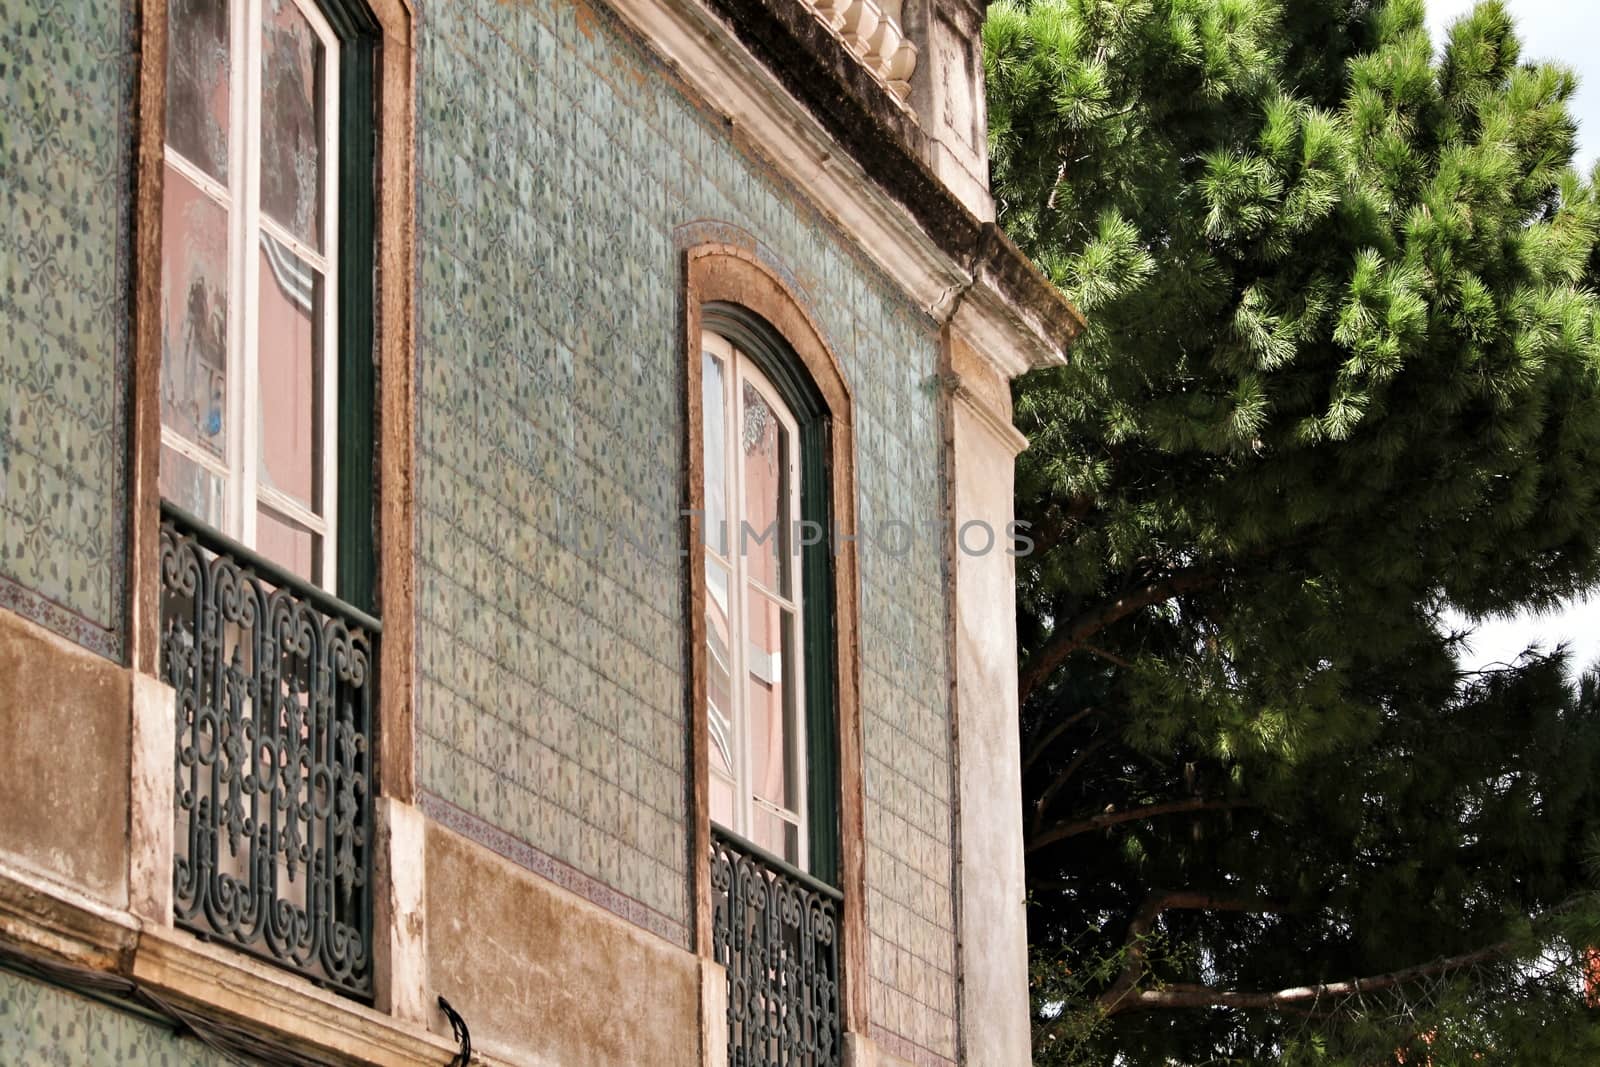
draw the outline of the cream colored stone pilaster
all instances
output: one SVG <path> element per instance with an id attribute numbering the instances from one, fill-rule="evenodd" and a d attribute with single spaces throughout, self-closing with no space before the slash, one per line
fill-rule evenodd
<path id="1" fill-rule="evenodd" d="M 375 802 L 380 846 L 378 852 L 378 896 L 373 935 L 376 944 L 377 984 L 381 1005 L 394 1019 L 426 1026 L 435 1008 L 428 997 L 427 976 L 425 899 L 426 879 L 426 817 L 415 807 L 384 795 Z"/>
<path id="2" fill-rule="evenodd" d="M 173 771 L 176 740 L 176 698 L 174 688 L 153 677 L 131 671 L 131 786 L 130 790 L 128 880 L 129 910 L 146 924 L 169 927 L 173 925 L 173 890 L 175 811 L 175 781 Z"/>
<path id="3" fill-rule="evenodd" d="M 727 1067 L 729 1060 L 727 1011 L 728 1006 L 726 969 L 720 964 L 703 958 L 699 961 L 700 981 L 700 1022 L 702 1061 L 705 1067 Z"/>
<path id="4" fill-rule="evenodd" d="M 971 1067 L 1025 1067 L 1030 1061 L 1029 1019 L 1018 725 L 1017 656 L 1012 528 L 1014 459 L 1027 442 L 1012 426 L 1008 375 L 951 331 L 947 371 L 951 387 L 951 461 L 955 567 L 954 652 L 958 771 L 958 860 L 963 1065 Z"/>

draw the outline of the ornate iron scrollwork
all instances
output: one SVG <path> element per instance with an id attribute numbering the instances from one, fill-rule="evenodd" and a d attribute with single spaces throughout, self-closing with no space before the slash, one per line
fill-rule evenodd
<path id="1" fill-rule="evenodd" d="M 176 812 L 174 906 L 178 925 L 237 946 L 359 998 L 372 995 L 371 732 L 378 624 L 164 504 L 160 544 L 162 677 L 176 690 Z"/>
<path id="2" fill-rule="evenodd" d="M 834 1067 L 843 1061 L 840 1007 L 839 892 L 713 826 L 710 875 L 713 903 L 713 945 L 715 959 L 726 968 L 728 987 L 729 1067 Z"/>

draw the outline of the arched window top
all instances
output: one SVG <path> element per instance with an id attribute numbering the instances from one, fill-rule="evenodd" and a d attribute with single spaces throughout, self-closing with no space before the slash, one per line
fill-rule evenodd
<path id="1" fill-rule="evenodd" d="M 686 248 L 691 352 L 702 329 L 709 328 L 747 347 L 770 375 L 786 389 L 789 377 L 796 379 L 797 391 L 787 397 L 802 418 L 808 409 L 823 414 L 835 427 L 853 424 L 853 394 L 846 374 L 809 309 L 785 279 L 785 271 L 773 265 L 771 252 L 747 235 L 741 235 L 737 245 L 720 240 Z M 681 228 L 680 239 L 694 239 L 709 223 Z M 732 228 L 718 223 L 714 230 L 719 234 Z"/>
<path id="2" fill-rule="evenodd" d="M 765 375 L 799 422 L 806 423 L 827 417 L 829 413 L 825 400 L 808 370 L 787 340 L 759 315 L 746 307 L 725 301 L 713 301 L 702 306 L 701 313 L 702 329 L 725 339 L 743 353 Z"/>

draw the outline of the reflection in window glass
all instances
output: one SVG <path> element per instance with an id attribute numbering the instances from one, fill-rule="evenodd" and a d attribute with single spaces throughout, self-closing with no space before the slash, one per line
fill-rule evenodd
<path id="1" fill-rule="evenodd" d="M 221 528 L 225 513 L 224 482 L 219 476 L 170 448 L 163 448 L 160 463 L 159 487 L 161 496 L 211 525 Z"/>
<path id="2" fill-rule="evenodd" d="M 278 563 L 295 575 L 312 580 L 316 579 L 320 554 L 320 537 L 296 523 L 265 508 L 260 508 L 257 517 L 257 546 L 262 555 Z"/>
<path id="3" fill-rule="evenodd" d="M 228 129 L 231 72 L 230 55 L 231 20 L 229 0 L 170 0 L 168 7 L 166 144 L 205 174 L 225 184 L 229 179 L 229 150 Z"/>
<path id="4" fill-rule="evenodd" d="M 728 553 L 727 521 L 728 517 L 727 498 L 726 417 L 724 369 L 722 361 L 707 351 L 702 358 L 702 414 L 704 469 L 704 542 L 723 555 Z"/>
<path id="5" fill-rule="evenodd" d="M 308 579 L 332 587 L 336 575 L 326 546 L 335 528 L 337 442 L 332 418 L 338 393 L 332 282 L 337 273 L 332 185 L 338 121 L 339 40 L 314 0 L 168 0 L 168 61 L 162 263 L 161 473 L 162 493 L 227 534 Z M 242 118 L 252 137 L 230 126 Z"/>
<path id="6" fill-rule="evenodd" d="M 747 632 L 748 716 L 750 727 L 751 786 L 754 796 L 792 812 L 797 806 L 795 771 L 799 763 L 798 734 L 791 681 L 793 628 L 792 613 L 752 584 L 747 599 Z"/>
<path id="7" fill-rule="evenodd" d="M 324 107 L 323 77 L 324 47 L 294 0 L 264 0 L 261 50 L 263 108 L 261 127 L 260 187 L 262 212 L 312 248 L 320 251 L 320 236 Z"/>
<path id="8" fill-rule="evenodd" d="M 717 823 L 798 866 L 807 863 L 805 746 L 800 641 L 802 607 L 797 600 L 799 557 L 790 526 L 798 511 L 798 483 L 792 450 L 796 421 L 754 363 L 720 336 L 706 334 L 702 359 L 703 465 L 708 526 L 725 515 L 730 529 L 726 563 L 706 546 L 706 709 L 711 817 Z M 738 440 L 731 450 L 726 439 L 730 423 Z"/>
<path id="9" fill-rule="evenodd" d="M 258 319 L 259 343 L 260 484 L 282 491 L 311 510 L 320 511 L 318 485 L 321 463 L 319 443 L 322 413 L 320 328 L 324 283 L 320 273 L 264 232 L 261 240 Z"/>
<path id="10" fill-rule="evenodd" d="M 713 560 L 706 559 L 707 602 L 706 607 L 706 662 L 708 717 L 711 769 L 717 773 L 730 776 L 735 775 L 734 741 L 731 702 L 731 636 L 728 610 L 729 584 L 727 569 Z"/>
<path id="11" fill-rule="evenodd" d="M 225 426 L 227 409 L 229 301 L 229 219 L 227 209 L 170 165 L 166 168 L 163 194 L 162 335 L 161 413 L 163 426 L 218 460 L 226 460 Z"/>
<path id="12" fill-rule="evenodd" d="M 788 543 L 789 538 L 786 475 L 788 464 L 788 435 L 774 412 L 774 407 L 753 383 L 746 379 L 743 385 L 742 411 L 743 483 L 740 552 L 746 559 L 750 576 L 770 589 L 787 595 Z"/>

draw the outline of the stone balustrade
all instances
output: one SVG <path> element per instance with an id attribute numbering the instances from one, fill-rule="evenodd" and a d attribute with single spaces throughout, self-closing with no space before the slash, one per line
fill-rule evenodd
<path id="1" fill-rule="evenodd" d="M 884 82 L 896 100 L 907 106 L 911 90 L 910 77 L 915 68 L 918 52 L 916 47 L 904 34 L 898 18 L 876 0 L 807 0 L 823 23 L 833 30 L 874 76 Z"/>

